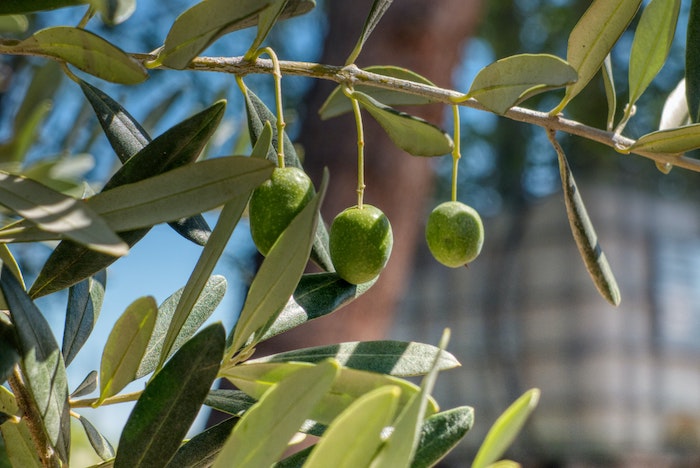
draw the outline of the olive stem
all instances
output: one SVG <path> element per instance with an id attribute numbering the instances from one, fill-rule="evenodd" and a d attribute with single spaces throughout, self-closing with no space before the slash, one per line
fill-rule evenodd
<path id="1" fill-rule="evenodd" d="M 91 18 L 95 15 L 96 11 L 94 7 L 95 6 L 90 5 L 85 14 L 81 19 L 77 25 L 76 27 L 82 29 L 86 27 Z"/>
<path id="2" fill-rule="evenodd" d="M 460 122 L 459 105 L 452 105 L 453 113 L 454 128 L 453 135 L 452 167 L 452 175 L 451 198 L 452 201 L 457 201 L 458 171 L 458 164 L 461 157 L 461 149 Z"/>
<path id="3" fill-rule="evenodd" d="M 364 180 L 364 144 L 365 146 L 361 109 L 358 100 L 353 95 L 353 91 L 346 86 L 343 86 L 343 93 L 349 98 L 351 102 L 357 130 L 357 181 L 357 205 L 358 209 L 363 209 L 363 202 L 364 190 L 366 186 Z"/>
<path id="4" fill-rule="evenodd" d="M 273 68 L 272 74 L 274 78 L 275 95 L 277 118 L 276 128 L 277 132 L 277 162 L 279 168 L 285 168 L 284 151 L 284 131 L 286 124 L 284 120 L 281 83 L 282 75 L 278 58 L 274 50 L 270 47 L 260 48 L 252 57 L 250 61 L 255 61 L 263 54 L 267 54 L 270 58 Z"/>
<path id="5" fill-rule="evenodd" d="M 428 98 L 432 101 L 463 106 L 487 112 L 491 112 L 475 99 L 466 94 L 457 91 L 365 71 L 355 65 L 341 66 L 307 62 L 282 60 L 278 62 L 280 72 L 287 75 L 300 76 L 332 81 L 341 84 L 360 84 L 374 88 L 392 90 Z M 543 112 L 517 106 L 513 106 L 501 116 L 516 121 L 536 125 L 549 130 L 559 131 L 597 142 L 609 147 L 622 154 L 635 154 L 654 161 L 662 165 L 668 164 L 700 173 L 700 160 L 683 155 L 668 153 L 656 153 L 648 150 L 632 148 L 634 139 L 568 119 L 557 113 Z M 253 61 L 240 57 L 195 57 L 185 68 L 189 70 L 227 73 L 239 76 L 256 73 L 268 74 L 274 72 L 274 64 L 269 60 L 259 58 Z M 37 56 L 56 60 L 50 55 L 41 51 L 20 47 L 20 40 L 0 38 L 0 54 Z M 162 64 L 156 52 L 128 54 L 134 59 L 140 62 L 148 69 L 170 69 Z"/>
<path id="6" fill-rule="evenodd" d="M 127 402 L 138 400 L 138 399 L 144 391 L 139 391 L 130 393 L 117 395 L 104 399 L 99 406 L 102 406 Z M 97 398 L 93 398 L 78 400 L 71 400 L 70 403 L 71 408 L 81 408 L 94 407 L 93 405 L 99 401 L 99 397 Z"/>

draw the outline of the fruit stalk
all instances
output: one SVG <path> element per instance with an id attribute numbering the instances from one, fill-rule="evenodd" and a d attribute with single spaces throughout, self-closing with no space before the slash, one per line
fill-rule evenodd
<path id="1" fill-rule="evenodd" d="M 452 177 L 451 198 L 452 202 L 457 200 L 458 169 L 458 164 L 461 157 L 460 138 L 460 129 L 461 125 L 460 122 L 459 105 L 452 105 L 453 113 L 454 128 L 453 133 L 453 142 L 454 144 L 452 154 Z"/>
<path id="2" fill-rule="evenodd" d="M 357 131 L 357 205 L 358 209 L 363 209 L 363 202 L 364 190 L 366 186 L 364 180 L 364 134 L 360 106 L 358 100 L 352 97 L 352 91 L 344 87 L 344 92 L 351 100 Z"/>

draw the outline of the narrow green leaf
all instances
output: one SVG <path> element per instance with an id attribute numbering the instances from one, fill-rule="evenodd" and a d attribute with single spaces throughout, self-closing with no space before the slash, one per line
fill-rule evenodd
<path id="1" fill-rule="evenodd" d="M 196 302 L 204 288 L 216 264 L 223 253 L 227 243 L 246 207 L 252 191 L 252 190 L 226 203 L 220 213 L 216 226 L 202 252 L 193 271 L 186 284 L 164 339 L 157 368 L 161 367 L 169 355 L 170 351 Z M 269 147 L 271 133 L 263 133 L 253 149 L 253 154 L 262 153 Z"/>
<path id="2" fill-rule="evenodd" d="M 296 327 L 308 321 L 331 313 L 341 308 L 363 294 L 373 285 L 374 281 L 358 285 L 352 285 L 343 280 L 336 273 L 313 273 L 303 275 L 288 302 L 275 321 L 265 333 L 261 339 L 263 341 Z"/>
<path id="3" fill-rule="evenodd" d="M 186 67 L 191 60 L 222 36 L 231 32 L 258 24 L 258 16 L 275 0 L 241 0 L 233 4 L 227 0 L 208 0 L 197 4 L 187 10 L 177 18 L 168 34 L 157 61 L 171 68 L 182 69 Z M 315 6 L 315 2 L 311 0 L 290 0 L 278 19 L 286 18 L 308 12 Z"/>
<path id="4" fill-rule="evenodd" d="M 651 0 L 649 4 L 645 7 L 635 33 L 630 54 L 629 75 L 629 105 L 633 105 L 646 89 L 661 69 L 665 62 L 672 44 L 681 4 L 681 0 Z"/>
<path id="5" fill-rule="evenodd" d="M 603 0 L 594 0 L 574 28 L 569 36 L 567 52 L 567 61 L 576 71 L 578 75 L 578 81 L 571 85 L 567 86 L 564 98 L 551 113 L 556 114 L 562 111 L 571 100 L 583 90 L 597 72 L 614 45 L 625 30 L 638 10 L 642 0 L 621 0 L 617 1 Z"/>
<path id="6" fill-rule="evenodd" d="M 208 468 L 213 464 L 216 457 L 230 435 L 233 428 L 239 419 L 237 418 L 229 418 L 216 425 L 213 426 L 198 434 L 179 448 L 175 455 L 166 466 L 166 468 L 178 468 L 182 467 L 193 468 Z"/>
<path id="7" fill-rule="evenodd" d="M 69 291 L 62 345 L 62 351 L 66 367 L 70 364 L 89 337 L 99 316 L 103 301 L 106 283 L 106 271 L 102 270 L 95 275 L 80 282 L 71 287 Z"/>
<path id="8" fill-rule="evenodd" d="M 46 63 L 40 66 L 33 74 L 31 81 L 13 121 L 13 133 L 17 133 L 28 124 L 37 107 L 53 100 L 55 94 L 62 82 L 64 75 L 59 64 L 53 61 L 46 61 Z"/>
<path id="9" fill-rule="evenodd" d="M 206 327 L 181 347 L 172 358 L 150 382 L 137 402 L 126 423 L 119 440 L 117 456 L 114 464 L 115 468 L 129 468 L 159 466 L 165 466 L 178 450 L 190 426 L 194 420 L 217 374 L 225 345 L 225 332 L 220 322 Z"/>
<path id="10" fill-rule="evenodd" d="M 45 10 L 51 10 L 59 8 L 74 6 L 84 4 L 88 2 L 88 0 L 3 0 L 0 4 L 0 14 L 7 14 L 28 13 Z"/>
<path id="11" fill-rule="evenodd" d="M 267 328 L 272 325 L 294 291 L 308 262 L 319 216 L 319 211 L 328 183 L 328 177 L 326 172 L 319 192 L 293 220 L 272 247 L 262 264 L 251 284 L 242 310 L 233 332 L 230 351 L 234 353 L 240 350 L 253 335 L 263 336 Z"/>
<path id="12" fill-rule="evenodd" d="M 141 63 L 132 58 L 123 51 L 99 36 L 85 29 L 63 26 L 57 26 L 40 30 L 9 49 L 22 53 L 33 53 L 43 55 L 67 62 L 85 72 L 107 81 L 124 84 L 136 84 L 144 81 L 149 76 Z"/>
<path id="13" fill-rule="evenodd" d="M 250 363 L 279 362 L 306 362 L 315 363 L 329 358 L 333 358 L 345 367 L 403 377 L 422 375 L 428 373 L 438 355 L 438 370 L 444 370 L 456 367 L 460 365 L 454 356 L 445 350 L 441 351 L 435 346 L 414 342 L 392 341 L 367 341 L 365 342 L 348 342 L 331 345 L 300 349 L 271 355 L 248 361 Z"/>
<path id="14" fill-rule="evenodd" d="M 428 468 L 436 465 L 466 434 L 472 427 L 474 420 L 474 410 L 470 407 L 463 406 L 432 415 L 425 420 L 421 429 L 421 435 L 414 459 L 411 464 L 411 468 Z"/>
<path id="15" fill-rule="evenodd" d="M 366 393 L 377 388 L 388 385 L 395 385 L 401 388 L 401 397 L 399 401 L 399 408 L 403 408 L 420 389 L 415 385 L 403 379 L 376 373 L 352 369 L 343 367 L 332 388 L 308 417 L 322 424 L 328 424 L 355 400 Z M 289 362 L 287 363 L 247 363 L 221 370 L 221 377 L 226 378 L 238 388 L 254 398 L 259 399 L 268 389 L 293 372 L 302 368 L 314 367 L 313 363 Z M 438 408 L 434 400 L 429 399 L 426 416 L 436 413 Z"/>
<path id="16" fill-rule="evenodd" d="M 151 142 L 151 137 L 136 119 L 131 116 L 123 107 L 109 96 L 100 90 L 83 81 L 79 81 L 81 88 L 95 112 L 99 122 L 112 147 L 123 164 Z M 204 245 L 210 234 L 211 230 L 201 214 L 175 221 L 169 223 L 174 230 L 187 239 L 199 245 Z"/>
<path id="17" fill-rule="evenodd" d="M 112 176 L 103 189 L 103 192 L 117 186 L 134 183 L 142 180 L 193 162 L 197 157 L 214 132 L 223 115 L 226 102 L 220 101 L 210 107 L 174 126 L 150 143 L 129 160 Z M 115 261 L 114 257 L 94 252 L 68 241 L 63 241 L 58 245 L 45 264 L 29 292 L 32 297 L 43 296 L 70 286 L 88 277 L 105 268 Z M 120 237 L 131 247 L 148 233 L 148 228 L 120 233 Z"/>
<path id="18" fill-rule="evenodd" d="M 626 150 L 630 151 L 645 151 L 657 153 L 677 154 L 679 155 L 685 152 L 700 148 L 700 123 L 696 123 L 676 128 L 672 128 L 667 130 L 661 130 L 649 133 L 641 137 Z"/>
<path id="19" fill-rule="evenodd" d="M 504 412 L 495 422 L 487 434 L 472 464 L 472 468 L 483 468 L 487 467 L 498 460 L 510 445 L 520 431 L 529 416 L 538 404 L 540 393 L 539 389 L 534 388 L 527 391 L 510 406 Z"/>
<path id="20" fill-rule="evenodd" d="M 588 214 L 565 155 L 553 136 L 551 142 L 557 152 L 567 214 L 573 236 L 585 265 L 599 293 L 611 304 L 615 306 L 619 305 L 621 299 L 619 288 L 605 255 L 599 243 L 597 235 Z"/>
<path id="21" fill-rule="evenodd" d="M 73 399 L 90 394 L 97 389 L 97 380 L 98 374 L 96 370 L 92 370 L 78 386 L 70 395 L 70 399 Z"/>
<path id="22" fill-rule="evenodd" d="M 109 25 L 114 25 L 119 24 L 127 20 L 134 12 L 136 8 L 136 0 L 102 0 L 98 1 L 92 0 L 93 4 L 102 5 L 102 8 L 98 8 L 101 14 L 102 20 Z"/>
<path id="23" fill-rule="evenodd" d="M 691 0 L 688 16 L 686 43 L 692 46 L 686 46 L 685 59 L 685 67 L 686 95 L 691 122 L 695 123 L 700 121 L 700 50 L 692 45 L 700 43 L 700 1 L 696 0 Z"/>
<path id="24" fill-rule="evenodd" d="M 26 32 L 29 26 L 29 21 L 26 15 L 6 15 L 2 14 L 4 15 L 0 15 L 0 31 L 8 33 L 21 33 Z"/>
<path id="25" fill-rule="evenodd" d="M 393 0 L 374 0 L 372 7 L 368 16 L 364 23 L 362 31 L 358 40 L 354 48 L 346 61 L 346 65 L 349 65 L 355 62 L 361 51 L 366 41 L 378 23 L 381 18 L 388 9 Z"/>
<path id="26" fill-rule="evenodd" d="M 521 54 L 504 58 L 493 63 L 482 69 L 476 76 L 469 89 L 468 96 L 476 99 L 489 110 L 498 114 L 505 114 L 509 108 L 530 97 L 541 92 L 566 86 L 576 82 L 577 78 L 577 73 L 567 62 L 555 56 L 546 54 Z"/>
<path id="27" fill-rule="evenodd" d="M 257 32 L 256 37 L 246 53 L 246 57 L 249 57 L 255 54 L 263 42 L 278 19 L 286 5 L 288 0 L 273 0 L 269 6 L 259 13 L 258 17 Z"/>
<path id="28" fill-rule="evenodd" d="M 348 468 L 368 466 L 374 454 L 383 443 L 382 432 L 392 421 L 401 392 L 397 386 L 385 386 L 367 393 L 356 400 L 334 420 L 311 452 L 304 465 L 308 468 L 319 468 L 331 466 Z"/>
<path id="29" fill-rule="evenodd" d="M 8 268 L 3 264 L 0 274 L 0 286 L 10 309 L 11 316 L 21 354 L 20 365 L 28 390 L 41 417 L 44 429 L 49 440 L 63 461 L 68 462 L 70 442 L 70 422 L 68 398 L 68 384 L 63 360 L 58 345 L 47 321 Z"/>
<path id="30" fill-rule="evenodd" d="M 89 442 L 95 451 L 96 454 L 103 460 L 109 460 L 115 457 L 115 451 L 111 444 L 83 415 L 78 415 L 77 418 L 82 425 Z"/>
<path id="31" fill-rule="evenodd" d="M 200 161 L 135 183 L 114 188 L 96 195 L 87 200 L 87 204 L 90 208 L 100 214 L 110 227 L 120 232 L 128 231 L 211 210 L 254 189 L 269 177 L 274 167 L 269 161 L 239 156 L 229 156 Z"/>
<path id="32" fill-rule="evenodd" d="M 247 467 L 255 468 L 270 465 L 277 461 L 287 447 L 289 441 L 313 409 L 329 390 L 339 371 L 339 365 L 331 360 L 310 367 L 297 370 L 275 385 L 263 395 L 259 402 L 251 407 L 236 425 L 214 464 L 214 468 L 220 468 L 233 466 L 242 468 Z"/>
<path id="33" fill-rule="evenodd" d="M 157 312 L 157 305 L 153 297 L 148 296 L 139 298 L 130 304 L 115 324 L 107 340 L 102 356 L 100 370 L 100 398 L 93 406 L 97 407 L 107 398 L 117 394 L 127 385 L 135 380 L 137 371 L 151 336 L 155 324 Z"/>
<path id="34" fill-rule="evenodd" d="M 166 359 L 192 337 L 201 326 L 212 314 L 223 298 L 226 291 L 226 279 L 222 276 L 212 276 L 209 280 L 208 280 L 186 319 Z M 154 371 L 160 359 L 164 339 L 178 304 L 185 288 L 181 288 L 165 300 L 159 307 L 154 329 L 143 357 L 136 373 L 135 377 L 140 378 Z"/>
<path id="35" fill-rule="evenodd" d="M 380 102 L 388 106 L 405 105 L 421 105 L 435 102 L 429 98 L 406 93 L 399 91 L 382 89 L 380 88 L 357 84 L 354 89 L 370 96 Z M 339 86 L 333 90 L 319 110 L 320 117 L 324 120 L 344 114 L 352 111 L 352 107 L 350 99 L 343 93 L 342 88 Z M 429 86 L 435 86 L 432 82 L 412 71 L 407 69 L 395 66 L 371 66 L 363 69 L 364 71 L 399 79 L 410 81 Z"/>
<path id="36" fill-rule="evenodd" d="M 53 190 L 39 183 L 21 176 L 0 172 L 0 203 L 45 231 L 60 234 L 79 243 L 86 245 L 93 250 L 114 256 L 120 256 L 128 253 L 128 247 L 109 227 L 103 219 L 81 201 Z"/>
<path id="37" fill-rule="evenodd" d="M 181 69 L 186 67 L 192 59 L 198 55 L 223 35 L 258 24 L 258 15 L 275 0 L 242 0 L 233 5 L 227 0 L 208 0 L 197 4 L 187 10 L 178 17 L 169 32 L 164 45 L 156 61 L 172 68 Z M 289 0 L 286 6 L 277 19 L 280 20 L 306 13 L 315 7 L 315 0 Z"/>
<path id="38" fill-rule="evenodd" d="M 666 100 L 663 107 L 659 125 L 659 130 L 667 130 L 689 124 L 689 116 L 688 103 L 685 93 L 685 79 L 682 79 L 669 95 Z"/>
<path id="39" fill-rule="evenodd" d="M 256 401 L 241 390 L 221 389 L 216 389 L 210 391 L 204 403 L 206 405 L 221 412 L 227 413 L 233 416 L 241 417 Z"/>
<path id="40" fill-rule="evenodd" d="M 246 113 L 250 138 L 252 143 L 257 146 L 257 142 L 265 127 L 268 122 L 272 130 L 272 146 L 268 146 L 267 158 L 271 161 L 276 163 L 277 156 L 275 148 L 277 147 L 276 116 L 253 92 L 244 87 L 243 92 L 246 104 Z M 321 216 L 318 223 L 311 254 L 311 259 L 325 271 L 335 271 L 330 257 L 328 234 L 323 218 Z M 303 169 L 295 148 L 285 132 L 283 132 L 283 140 L 285 160 L 285 165 Z"/>
<path id="41" fill-rule="evenodd" d="M 15 365 L 19 362 L 20 356 L 19 347 L 15 339 L 15 333 L 12 325 L 7 317 L 3 315 L 0 315 L 0 386 L 4 383 L 11 374 Z"/>
<path id="42" fill-rule="evenodd" d="M 192 272 L 184 289 L 164 339 L 157 368 L 162 367 L 189 316 L 206 284 L 215 266 L 222 254 L 233 231 L 246 207 L 251 192 L 229 201 L 221 211 L 217 223 Z"/>
<path id="43" fill-rule="evenodd" d="M 385 130 L 390 138 L 398 147 L 412 155 L 421 156 L 439 156 L 448 154 L 452 151 L 453 143 L 449 135 L 437 127 L 424 120 L 396 110 L 385 105 L 365 94 L 356 91 L 352 94 L 359 102 Z"/>
<path id="44" fill-rule="evenodd" d="M 613 132 L 615 115 L 617 110 L 617 98 L 614 81 L 612 63 L 610 54 L 608 54 L 603 62 L 602 71 L 604 89 L 608 106 L 608 110 L 606 128 L 609 132 Z"/>
<path id="45" fill-rule="evenodd" d="M 429 371 L 422 381 L 420 391 L 412 396 L 410 401 L 403 408 L 393 425 L 394 429 L 372 461 L 372 467 L 397 466 L 410 466 L 419 443 L 423 424 L 430 397 L 436 381 L 439 368 L 440 355 L 436 353 Z M 444 330 L 438 349 L 442 351 L 446 349 L 450 335 L 449 330 Z"/>
<path id="46" fill-rule="evenodd" d="M 32 468 L 42 468 L 41 458 L 38 454 L 25 418 L 11 423 L 0 424 L 0 433 L 4 441 L 5 449 L 11 467 Z M 15 399 L 11 392 L 0 384 L 0 411 L 7 414 L 18 414 L 18 409 Z"/>
<path id="47" fill-rule="evenodd" d="M 143 149 L 151 140 L 150 136 L 137 120 L 132 117 L 122 106 L 105 93 L 86 82 L 81 80 L 79 84 L 85 96 L 92 107 L 102 128 L 109 142 L 119 159 L 123 163 Z"/>

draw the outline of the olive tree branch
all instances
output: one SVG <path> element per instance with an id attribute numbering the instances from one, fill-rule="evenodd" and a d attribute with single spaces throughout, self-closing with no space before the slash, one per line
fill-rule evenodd
<path id="1" fill-rule="evenodd" d="M 464 100 L 465 95 L 457 91 L 377 74 L 363 70 L 355 65 L 337 66 L 308 62 L 280 61 L 279 66 L 283 74 L 322 79 L 351 86 L 359 84 L 389 90 L 400 91 L 410 94 L 427 98 L 437 103 L 455 104 L 487 112 L 491 112 L 473 98 Z M 636 140 L 556 115 L 552 116 L 547 113 L 516 106 L 505 113 L 504 117 L 520 122 L 537 125 L 547 130 L 567 133 L 600 143 L 624 154 L 629 152 L 652 160 L 658 163 L 669 164 L 690 170 L 700 172 L 700 161 L 683 155 L 632 150 L 627 150 Z M 186 67 L 192 70 L 222 72 L 242 76 L 249 74 L 274 73 L 273 62 L 268 59 L 246 60 L 242 57 L 197 57 Z M 156 57 L 150 54 L 133 54 L 136 59 L 146 62 Z"/>
<path id="2" fill-rule="evenodd" d="M 457 91 L 377 74 L 363 70 L 355 65 L 337 66 L 309 62 L 289 61 L 279 61 L 279 70 L 284 74 L 332 81 L 352 87 L 359 84 L 384 89 L 398 91 L 427 98 L 436 103 L 455 104 L 483 111 L 491 112 L 474 99 L 464 99 L 466 95 Z M 633 150 L 627 150 L 636 140 L 556 115 L 515 106 L 505 113 L 504 117 L 517 121 L 540 126 L 549 131 L 557 131 L 577 136 L 600 143 L 624 154 L 631 153 L 650 159 L 661 164 L 670 164 L 700 173 L 700 161 L 683 155 Z M 272 60 L 259 58 L 251 60 L 241 57 L 195 57 L 186 68 L 190 70 L 227 73 L 239 76 L 251 74 L 274 74 L 275 70 Z M 43 55 L 35 51 L 29 52 L 16 51 L 12 46 L 18 41 L 0 38 L 0 54 Z M 158 57 L 155 53 L 144 54 L 134 53 L 132 57 L 147 66 Z M 154 68 L 167 69 L 165 65 L 158 65 Z"/>

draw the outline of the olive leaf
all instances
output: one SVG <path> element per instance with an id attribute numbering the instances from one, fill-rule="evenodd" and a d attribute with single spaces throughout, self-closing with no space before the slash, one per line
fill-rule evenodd
<path id="1" fill-rule="evenodd" d="M 296 287 L 307 264 L 317 226 L 320 208 L 328 183 L 328 175 L 326 171 L 319 191 L 291 222 L 275 243 L 261 265 L 250 286 L 244 305 L 232 334 L 229 352 L 237 352 L 255 334 L 254 342 L 257 342 L 274 322 Z"/>
<path id="2" fill-rule="evenodd" d="M 137 370 L 144 355 L 154 327 L 158 310 L 154 298 L 146 296 L 136 300 L 129 305 L 114 325 L 109 335 L 102 354 L 100 369 L 100 395 L 98 401 L 92 406 L 97 407 L 107 398 L 117 394 L 127 385 L 136 379 Z"/>
<path id="3" fill-rule="evenodd" d="M 421 430 L 421 434 L 414 458 L 411 464 L 411 468 L 428 468 L 434 466 L 463 438 L 473 425 L 474 421 L 474 408 L 463 406 L 435 414 L 427 418 L 423 423 Z"/>
<path id="4" fill-rule="evenodd" d="M 394 0 L 374 0 L 368 16 L 365 21 L 359 38 L 352 51 L 346 61 L 346 65 L 349 65 L 355 62 L 361 51 L 366 41 L 374 29 L 393 1 Z"/>
<path id="5" fill-rule="evenodd" d="M 12 467 L 32 468 L 43 468 L 40 457 L 29 430 L 26 418 L 22 418 L 14 423 L 4 424 L 0 424 L 0 433 L 4 441 L 5 447 L 12 447 L 12 450 L 6 452 L 7 457 Z M 5 387 L 0 384 L 0 412 L 7 414 L 17 414 L 18 409 L 14 395 Z"/>
<path id="6" fill-rule="evenodd" d="M 105 461 L 112 459 L 115 455 L 115 450 L 109 441 L 82 415 L 78 414 L 76 417 L 81 424 L 84 430 L 90 444 L 101 459 Z"/>
<path id="7" fill-rule="evenodd" d="M 626 29 L 638 10 L 642 0 L 621 0 L 617 1 L 601 0 L 594 0 L 579 20 L 569 36 L 566 61 L 575 69 L 578 75 L 578 80 L 566 88 L 565 95 L 562 100 L 550 114 L 556 114 L 562 111 L 570 101 L 582 91 L 601 67 L 605 59 L 618 39 Z"/>
<path id="8" fill-rule="evenodd" d="M 319 468 L 331 466 L 369 466 L 373 456 L 383 443 L 382 432 L 386 426 L 390 426 L 396 410 L 401 392 L 399 387 L 388 385 L 371 391 L 357 399 L 347 408 L 331 423 L 306 460 L 304 466 L 308 468 Z"/>
<path id="9" fill-rule="evenodd" d="M 522 428 L 530 414 L 532 413 L 538 404 L 540 393 L 539 389 L 533 388 L 526 392 L 508 407 L 494 423 L 487 434 L 477 453 L 471 468 L 485 468 L 496 462 L 510 445 Z"/>
<path id="10" fill-rule="evenodd" d="M 450 153 L 454 147 L 451 137 L 438 127 L 422 119 L 394 109 L 381 103 L 370 96 L 358 91 L 353 91 L 352 95 L 384 129 L 389 137 L 398 147 L 412 155 L 421 156 L 441 156 Z"/>
<path id="11" fill-rule="evenodd" d="M 554 132 L 548 132 L 548 136 L 558 156 L 559 167 L 568 218 L 574 239 L 589 274 L 600 294 L 611 304 L 615 306 L 619 305 L 621 299 L 618 285 L 605 255 L 599 243 L 597 235 L 577 186 L 564 152 L 556 139 Z"/>
<path id="12" fill-rule="evenodd" d="M 73 399 L 90 394 L 97 389 L 97 384 L 98 374 L 96 370 L 91 370 L 88 374 L 83 380 L 75 389 L 70 395 L 70 399 Z"/>
<path id="13" fill-rule="evenodd" d="M 662 153 L 679 155 L 685 152 L 700 148 L 700 123 L 685 125 L 685 126 L 652 132 L 642 136 L 629 147 L 625 151 L 643 151 L 664 154 Z"/>
<path id="14" fill-rule="evenodd" d="M 9 51 L 19 53 L 41 55 L 64 61 L 87 73 L 107 81 L 123 84 L 137 84 L 147 79 L 148 75 L 146 70 L 139 62 L 111 43 L 91 32 L 84 29 L 64 26 L 55 26 L 38 31 L 17 44 L 9 47 Z"/>
<path id="15" fill-rule="evenodd" d="M 630 54 L 629 73 L 629 96 L 628 105 L 633 105 L 646 89 L 661 69 L 665 62 L 672 44 L 681 4 L 681 0 L 653 0 L 645 7 L 636 29 Z"/>
<path id="16" fill-rule="evenodd" d="M 700 121 L 700 50 L 692 45 L 700 43 L 700 2 L 694 0 L 691 1 L 688 16 L 686 39 L 686 43 L 692 46 L 686 47 L 685 56 L 685 90 L 691 122 L 696 122 Z"/>
<path id="17" fill-rule="evenodd" d="M 62 351 L 66 366 L 70 364 L 89 337 L 99 316 L 103 301 L 106 283 L 106 271 L 102 270 L 93 276 L 73 285 L 69 290 L 62 346 Z"/>
<path id="18" fill-rule="evenodd" d="M 105 93 L 80 79 L 79 83 L 84 94 L 93 108 L 100 124 L 108 140 L 121 162 L 125 163 L 152 141 L 150 136 L 137 120 L 130 115 L 122 106 Z M 187 239 L 199 245 L 205 245 L 211 230 L 201 214 L 168 223 L 174 230 Z"/>
<path id="19" fill-rule="evenodd" d="M 290 440 L 312 410 L 325 396 L 333 384 L 339 371 L 339 365 L 330 359 L 319 364 L 297 369 L 278 382 L 262 395 L 259 401 L 248 410 L 234 427 L 230 436 L 213 464 L 213 468 L 220 468 L 234 466 L 270 466 L 283 454 Z"/>
<path id="20" fill-rule="evenodd" d="M 509 108 L 538 93 L 572 84 L 577 81 L 577 73 L 567 62 L 555 56 L 546 54 L 521 54 L 500 59 L 479 71 L 472 83 L 467 95 L 476 99 L 486 108 L 498 114 L 504 114 Z"/>
<path id="21" fill-rule="evenodd" d="M 214 132 L 223 115 L 225 101 L 219 101 L 208 108 L 174 126 L 150 143 L 127 161 L 110 179 L 103 188 L 103 192 L 120 185 L 131 184 L 191 163 L 195 160 Z M 94 252 L 82 246 L 69 241 L 62 241 L 56 248 L 45 264 L 30 290 L 30 296 L 37 297 L 48 294 L 70 286 L 105 268 L 115 261 L 115 257 Z M 127 245 L 132 246 L 147 234 L 149 229 L 145 228 L 132 231 L 121 232 L 120 236 Z"/>
<path id="22" fill-rule="evenodd" d="M 399 410 L 408 404 L 412 397 L 420 391 L 419 387 L 406 380 L 387 375 L 342 367 L 331 389 L 323 398 L 308 417 L 322 424 L 328 424 L 355 400 L 371 390 L 388 385 L 398 386 L 401 390 L 401 396 L 399 402 Z M 313 363 L 291 362 L 247 363 L 222 369 L 220 375 L 255 399 L 260 399 L 267 390 L 292 373 L 300 369 L 314 367 Z M 436 402 L 429 397 L 425 416 L 435 414 L 438 408 Z"/>
<path id="23" fill-rule="evenodd" d="M 169 355 L 171 348 L 174 344 L 181 330 L 213 271 L 226 246 L 228 241 L 245 209 L 254 187 L 248 187 L 247 191 L 225 204 L 222 209 L 211 237 L 204 248 L 184 289 L 165 336 L 157 369 L 161 367 Z M 260 138 L 255 145 L 252 151 L 253 155 L 266 153 L 270 145 L 271 133 L 268 129 L 267 133 L 263 131 Z M 259 160 L 263 158 L 251 157 L 251 161 Z M 270 166 L 267 178 L 273 172 Z"/>
<path id="24" fill-rule="evenodd" d="M 182 346 L 172 358 L 148 384 L 133 409 L 122 431 L 114 464 L 114 468 L 129 468 L 159 466 L 166 465 L 179 449 L 190 427 L 197 415 L 217 374 L 225 345 L 225 332 L 222 323 L 215 323 L 203 329 Z"/>
<path id="25" fill-rule="evenodd" d="M 20 367 L 25 380 L 27 390 L 31 396 L 38 412 L 47 437 L 63 462 L 68 463 L 70 443 L 70 409 L 68 401 L 68 384 L 64 362 L 57 343 L 49 325 L 41 312 L 30 298 L 7 266 L 2 265 L 0 272 L 0 288 L 9 307 L 12 321 L 14 325 L 15 337 L 20 353 Z"/>
<path id="26" fill-rule="evenodd" d="M 259 341 L 263 341 L 296 327 L 308 321 L 336 311 L 366 292 L 375 283 L 377 279 L 360 285 L 353 285 L 343 280 L 336 273 L 313 273 L 303 275 L 289 300 L 274 322 L 267 330 Z"/>
<path id="27" fill-rule="evenodd" d="M 227 283 L 225 277 L 216 275 L 210 278 L 207 282 L 185 321 L 170 351 L 170 355 L 181 347 L 199 328 L 211 315 L 224 297 Z M 163 342 L 172 318 L 185 288 L 181 288 L 166 299 L 159 307 L 153 332 L 135 376 L 137 378 L 144 376 L 155 370 L 162 353 Z"/>
<path id="28" fill-rule="evenodd" d="M 299 349 L 271 355 L 246 361 L 250 363 L 279 362 L 306 362 L 315 363 L 329 358 L 333 358 L 345 367 L 403 377 L 428 374 L 436 358 L 439 371 L 456 367 L 460 365 L 453 355 L 434 346 L 420 343 L 387 340 L 383 341 L 348 342 L 310 348 Z"/>
<path id="29" fill-rule="evenodd" d="M 166 468 L 178 468 L 182 467 L 195 468 L 209 468 L 213 463 L 215 459 L 228 439 L 233 428 L 238 422 L 240 418 L 230 418 L 210 427 L 193 437 L 179 448 L 175 455 L 166 466 Z"/>
<path id="30" fill-rule="evenodd" d="M 617 110 L 617 98 L 614 81 L 611 56 L 609 53 L 605 59 L 602 66 L 602 72 L 603 82 L 607 105 L 608 105 L 608 110 L 606 128 L 609 131 L 613 131 L 615 115 Z"/>
<path id="31" fill-rule="evenodd" d="M 95 251 L 115 257 L 125 255 L 130 248 L 108 225 L 106 221 L 81 201 L 51 189 L 31 179 L 7 173 L 0 171 L 0 203 L 37 226 L 44 231 L 59 234 L 74 241 L 82 244 Z"/>
<path id="32" fill-rule="evenodd" d="M 185 68 L 189 62 L 222 36 L 231 32 L 253 26 L 258 24 L 260 14 L 264 12 L 275 0 L 242 0 L 232 3 L 228 0 L 206 0 L 193 6 L 184 12 L 175 20 L 157 57 L 156 62 L 170 68 L 181 69 Z M 277 20 L 283 19 L 303 14 L 311 10 L 315 5 L 315 0 L 288 0 L 284 10 L 278 14 Z"/>
<path id="33" fill-rule="evenodd" d="M 60 8 L 74 6 L 89 3 L 90 0 L 3 0 L 0 4 L 0 15 L 24 13 L 28 13 L 45 10 L 50 10 Z"/>

